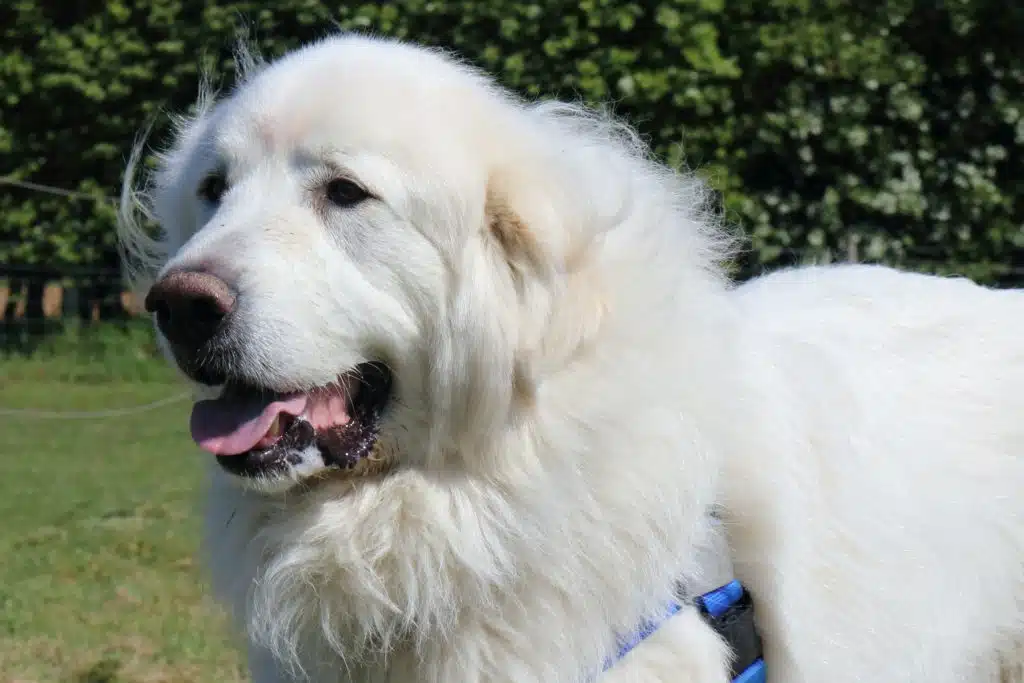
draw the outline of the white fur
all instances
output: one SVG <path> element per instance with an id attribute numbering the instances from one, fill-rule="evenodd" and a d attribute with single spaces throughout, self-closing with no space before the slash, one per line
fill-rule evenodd
<path id="1" fill-rule="evenodd" d="M 732 242 L 708 211 L 701 183 L 656 164 L 626 126 L 571 105 L 520 103 L 483 76 L 443 54 L 389 41 L 345 35 L 325 40 L 252 72 L 221 102 L 205 95 L 145 192 L 126 190 L 122 226 L 129 255 L 145 268 L 206 264 L 237 286 L 247 342 L 238 372 L 280 390 L 320 386 L 357 363 L 383 357 L 394 370 L 398 392 L 380 438 L 399 466 L 387 476 L 303 484 L 311 469 L 254 487 L 213 471 L 207 539 L 216 586 L 250 636 L 256 683 L 293 681 L 565 682 L 587 680 L 614 649 L 614 637 L 664 606 L 676 580 L 693 576 L 695 549 L 707 539 L 709 506 L 723 505 L 739 577 L 753 590 L 772 683 L 995 681 L 1019 662 L 1024 584 L 1024 296 L 966 283 L 855 266 L 785 271 L 733 289 L 720 268 Z M 687 609 L 603 676 L 604 681 L 725 683 L 728 651 L 692 610 Z M 340 171 L 361 180 L 379 199 L 343 211 L 318 205 L 315 188 Z M 219 207 L 203 206 L 195 187 L 219 158 L 227 162 L 232 188 Z M 159 243 L 140 239 L 132 208 L 139 197 L 165 231 Z"/>

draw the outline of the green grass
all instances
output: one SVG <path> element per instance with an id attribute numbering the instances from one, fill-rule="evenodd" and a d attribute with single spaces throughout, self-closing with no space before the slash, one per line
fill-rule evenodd
<path id="1" fill-rule="evenodd" d="M 203 460 L 187 437 L 187 400 L 140 414 L 117 418 L 73 420 L 0 415 L 0 683 L 217 683 L 244 680 L 239 656 L 221 611 L 208 599 L 205 578 L 197 562 Z M 93 411 L 138 405 L 181 394 L 184 387 L 154 358 L 146 332 L 134 329 L 69 334 L 28 356 L 9 355 L 0 359 L 0 410 Z"/>

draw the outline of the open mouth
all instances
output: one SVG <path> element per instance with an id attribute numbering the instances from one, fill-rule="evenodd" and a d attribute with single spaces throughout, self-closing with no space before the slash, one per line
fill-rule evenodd
<path id="1" fill-rule="evenodd" d="M 315 446 L 326 466 L 350 470 L 373 452 L 379 431 L 381 418 L 391 394 L 392 376 L 382 363 L 361 363 L 330 385 L 305 393 L 284 394 L 244 384 L 229 382 L 219 398 L 195 403 L 191 418 L 192 437 L 201 448 L 215 455 L 219 464 L 228 472 L 241 476 L 268 475 L 285 471 L 302 463 L 303 453 Z"/>

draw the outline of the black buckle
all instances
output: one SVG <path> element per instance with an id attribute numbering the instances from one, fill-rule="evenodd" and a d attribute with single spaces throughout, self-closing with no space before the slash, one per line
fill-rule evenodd
<path id="1" fill-rule="evenodd" d="M 717 617 L 710 614 L 702 598 L 696 598 L 695 603 L 702 617 L 729 645 L 733 652 L 733 658 L 730 678 L 736 678 L 763 656 L 762 643 L 754 622 L 754 608 L 752 599 L 745 587 L 740 598 Z"/>

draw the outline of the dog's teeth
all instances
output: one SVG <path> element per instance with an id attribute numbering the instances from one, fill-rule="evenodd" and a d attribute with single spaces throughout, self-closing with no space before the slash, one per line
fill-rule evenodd
<path id="1" fill-rule="evenodd" d="M 267 433 L 267 436 L 273 438 L 280 436 L 281 432 L 281 419 L 279 414 L 274 420 L 271 425 Z"/>

